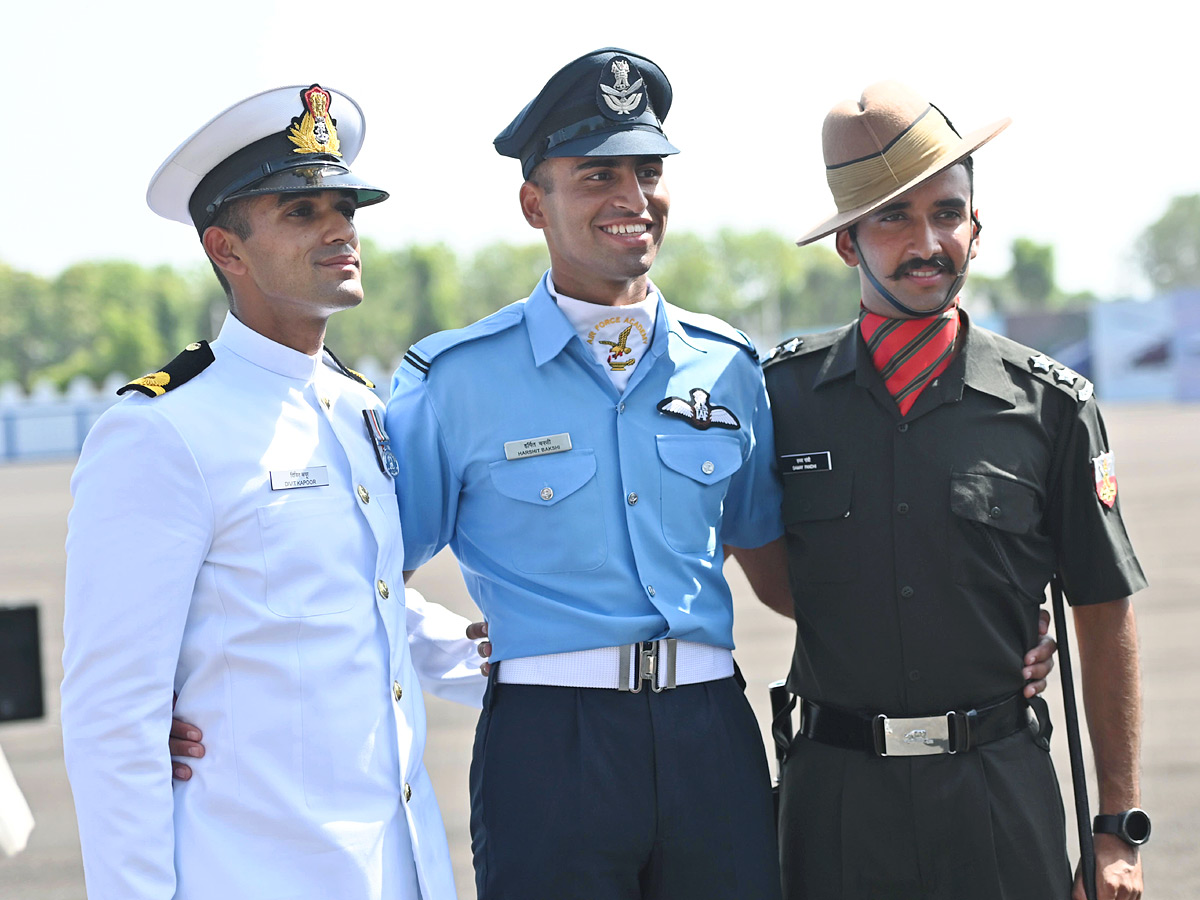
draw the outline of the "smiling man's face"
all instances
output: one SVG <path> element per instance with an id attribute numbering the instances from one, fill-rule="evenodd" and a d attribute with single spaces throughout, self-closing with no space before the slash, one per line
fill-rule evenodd
<path id="1" fill-rule="evenodd" d="M 942 306 L 953 283 L 968 260 L 976 257 L 978 238 L 972 244 L 971 199 L 970 177 L 965 166 L 955 165 L 896 198 L 856 224 L 857 251 L 848 231 L 838 232 L 836 243 L 839 254 L 848 265 L 857 266 L 864 260 L 879 281 L 904 305 L 918 312 L 936 310 Z M 869 311 L 896 318 L 899 313 L 874 287 L 860 269 L 860 280 L 863 304 Z"/>
<path id="2" fill-rule="evenodd" d="M 637 293 L 653 263 L 665 233 L 670 202 L 663 176 L 663 159 L 656 156 L 617 156 L 613 157 L 564 157 L 544 160 L 521 189 L 522 208 L 530 225 L 543 231 L 550 254 L 556 290 L 569 296 L 596 303 L 613 303 Z"/>

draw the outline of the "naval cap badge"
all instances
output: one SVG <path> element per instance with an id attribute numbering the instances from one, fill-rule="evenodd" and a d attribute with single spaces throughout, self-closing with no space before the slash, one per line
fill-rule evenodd
<path id="1" fill-rule="evenodd" d="M 627 116 L 636 117 L 644 111 L 648 103 L 644 80 L 639 71 L 625 57 L 616 57 L 602 69 L 600 79 L 597 86 L 597 102 L 602 113 L 610 119 L 620 120 Z"/>
<path id="2" fill-rule="evenodd" d="M 315 84 L 300 93 L 305 109 L 304 115 L 293 118 L 291 127 L 288 131 L 288 137 L 296 146 L 293 152 L 302 154 L 325 153 L 341 156 L 340 145 L 336 130 L 336 120 L 330 115 L 331 93 Z"/>

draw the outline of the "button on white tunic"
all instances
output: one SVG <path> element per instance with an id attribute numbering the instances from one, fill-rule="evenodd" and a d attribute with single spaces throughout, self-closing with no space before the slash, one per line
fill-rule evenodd
<path id="1" fill-rule="evenodd" d="M 105 414 L 88 435 L 72 484 L 75 502 L 69 522 L 62 716 L 66 761 L 75 797 L 89 896 L 96 898 L 362 898 L 366 900 L 450 900 L 455 894 L 441 816 L 422 759 L 426 731 L 421 688 L 477 705 L 483 689 L 474 645 L 463 636 L 466 621 L 403 590 L 403 553 L 394 484 L 378 463 L 361 411 L 382 406 L 372 393 L 333 365 L 274 343 L 229 317 L 213 349 L 215 361 L 192 380 L 155 399 L 132 394 Z M 207 751 L 189 782 L 173 785 L 166 743 L 173 691 L 179 695 L 175 714 L 201 727 Z"/>

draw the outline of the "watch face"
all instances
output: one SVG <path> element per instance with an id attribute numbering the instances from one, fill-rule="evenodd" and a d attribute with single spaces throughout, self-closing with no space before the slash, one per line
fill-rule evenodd
<path id="1" fill-rule="evenodd" d="M 1141 844 L 1146 842 L 1150 835 L 1151 825 L 1149 816 L 1142 810 L 1134 808 L 1125 814 L 1123 825 L 1124 836 L 1131 844 Z"/>

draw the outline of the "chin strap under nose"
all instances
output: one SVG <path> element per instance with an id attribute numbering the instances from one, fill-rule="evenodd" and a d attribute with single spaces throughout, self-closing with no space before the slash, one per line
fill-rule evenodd
<path id="1" fill-rule="evenodd" d="M 870 283 L 878 293 L 896 309 L 905 315 L 916 318 L 932 317 L 938 315 L 951 305 L 958 294 L 967 277 L 972 250 L 981 225 L 974 212 L 972 192 L 971 201 L 971 237 L 963 263 L 941 304 L 935 308 L 927 310 L 916 310 L 905 305 L 883 286 L 869 267 L 859 245 L 856 228 L 850 227 L 850 237 L 861 268 Z"/>

